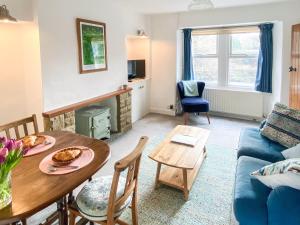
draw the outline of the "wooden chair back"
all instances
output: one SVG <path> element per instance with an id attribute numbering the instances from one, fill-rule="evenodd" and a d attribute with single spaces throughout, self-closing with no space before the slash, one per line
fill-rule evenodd
<path id="1" fill-rule="evenodd" d="M 114 224 L 114 217 L 115 213 L 122 207 L 127 199 L 132 195 L 132 209 L 136 214 L 137 193 L 138 177 L 140 165 L 141 156 L 147 141 L 148 141 L 148 137 L 141 137 L 134 151 L 122 159 L 115 163 L 114 167 L 115 171 L 113 177 L 112 185 L 110 195 L 108 206 L 107 224 Z M 123 195 L 118 198 L 117 199 L 116 195 L 120 176 L 123 171 L 127 172 L 126 178 L 126 182 L 124 191 Z M 137 224 L 137 221 L 133 221 L 133 224 Z"/>
<path id="2" fill-rule="evenodd" d="M 29 133 L 28 132 L 28 125 L 29 123 L 33 123 L 34 132 L 35 134 L 39 133 L 37 121 L 37 118 L 35 114 L 34 114 L 30 117 L 26 118 L 16 121 L 10 123 L 5 125 L 0 125 L 0 133 L 4 131 L 7 138 L 11 138 L 12 137 L 10 131 L 11 130 L 13 130 L 16 138 L 19 139 L 23 137 L 23 134 L 22 136 L 19 129 L 20 125 L 23 129 L 23 133 L 26 137 Z"/>

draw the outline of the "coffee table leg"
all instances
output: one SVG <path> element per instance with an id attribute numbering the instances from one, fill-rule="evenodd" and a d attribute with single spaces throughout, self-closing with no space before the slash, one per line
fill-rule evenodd
<path id="1" fill-rule="evenodd" d="M 156 177 L 155 184 L 155 188 L 158 188 L 159 186 L 159 179 L 161 168 L 161 163 L 158 163 L 157 168 Z"/>
<path id="2" fill-rule="evenodd" d="M 184 197 L 186 201 L 188 200 L 189 196 L 188 184 L 187 175 L 187 169 L 183 169 L 182 172 L 183 170 L 183 179 L 184 185 L 183 183 L 184 188 L 183 193 L 184 191 Z"/>

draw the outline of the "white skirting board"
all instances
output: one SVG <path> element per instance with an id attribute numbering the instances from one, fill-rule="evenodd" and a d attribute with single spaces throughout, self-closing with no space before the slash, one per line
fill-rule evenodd
<path id="1" fill-rule="evenodd" d="M 150 112 L 153 113 L 161 114 L 166 115 L 175 116 L 175 112 L 174 110 L 166 109 L 154 108 L 150 108 Z"/>

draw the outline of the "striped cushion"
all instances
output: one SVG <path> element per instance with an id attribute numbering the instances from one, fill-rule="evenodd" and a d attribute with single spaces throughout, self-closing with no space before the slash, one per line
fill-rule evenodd
<path id="1" fill-rule="evenodd" d="M 291 109 L 286 106 L 279 103 L 276 103 L 272 112 L 268 117 L 265 124 L 261 130 L 261 134 L 266 137 L 281 144 L 281 145 L 285 146 L 289 148 L 294 146 L 300 143 L 300 110 Z"/>

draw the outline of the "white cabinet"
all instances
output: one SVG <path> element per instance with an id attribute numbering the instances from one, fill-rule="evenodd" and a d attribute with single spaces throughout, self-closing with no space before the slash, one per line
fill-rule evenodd
<path id="1" fill-rule="evenodd" d="M 132 93 L 132 122 L 135 122 L 143 117 L 150 112 L 150 79 L 141 79 L 137 80 L 133 80 L 133 82 L 129 83 L 129 86 L 133 88 Z"/>

